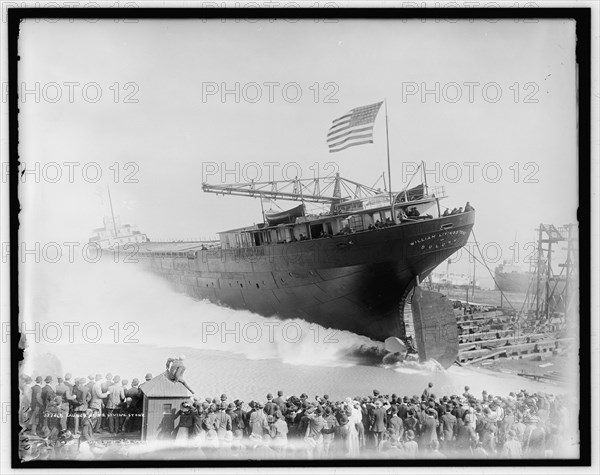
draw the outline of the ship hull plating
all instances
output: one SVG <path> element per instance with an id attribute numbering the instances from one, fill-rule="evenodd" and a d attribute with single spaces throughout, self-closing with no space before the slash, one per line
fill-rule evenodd
<path id="1" fill-rule="evenodd" d="M 349 331 L 381 341 L 390 336 L 405 337 L 400 306 L 403 298 L 417 282 L 416 277 L 423 279 L 439 264 L 467 243 L 474 221 L 474 212 L 461 214 L 409 223 L 358 233 L 290 243 L 239 249 L 197 251 L 194 257 L 169 257 L 164 252 L 141 259 L 151 270 L 168 279 L 176 289 L 198 299 L 205 299 L 217 304 L 235 309 L 243 309 L 268 317 L 287 319 L 297 318 L 316 323 L 324 327 Z M 144 250 L 168 249 L 168 244 L 150 244 Z"/>

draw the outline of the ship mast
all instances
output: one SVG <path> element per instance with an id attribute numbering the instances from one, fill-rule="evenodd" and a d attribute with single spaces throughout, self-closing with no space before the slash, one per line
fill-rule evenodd
<path id="1" fill-rule="evenodd" d="M 109 187 L 107 184 L 107 188 L 110 206 L 111 214 L 113 225 L 115 236 L 116 239 L 118 236 L 113 208 L 111 196 Z"/>
<path id="2" fill-rule="evenodd" d="M 390 205 L 393 205 L 393 197 L 391 177 L 391 167 L 390 158 L 389 139 L 388 122 L 387 105 L 387 99 L 384 99 L 385 108 L 386 130 L 387 157 L 388 176 L 389 188 L 389 193 Z"/>

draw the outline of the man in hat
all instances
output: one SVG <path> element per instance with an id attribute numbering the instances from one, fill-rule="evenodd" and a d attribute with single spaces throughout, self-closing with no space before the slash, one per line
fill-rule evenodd
<path id="1" fill-rule="evenodd" d="M 233 409 L 231 414 L 233 435 L 235 440 L 240 440 L 243 436 L 244 431 L 246 426 L 246 415 L 243 409 L 243 401 L 239 400 L 235 400 L 233 404 Z"/>
<path id="2" fill-rule="evenodd" d="M 276 403 L 283 415 L 285 415 L 286 407 L 286 401 L 282 394 L 284 394 L 282 390 L 278 390 L 277 393 L 277 398 L 273 399 L 273 403 Z"/>
<path id="3" fill-rule="evenodd" d="M 74 385 L 72 379 L 72 374 L 70 373 L 66 373 L 64 376 L 64 384 L 73 392 Z"/>
<path id="4" fill-rule="evenodd" d="M 431 394 L 433 386 L 433 383 L 429 381 L 427 389 L 426 387 L 421 395 L 425 397 L 425 399 L 428 399 L 430 394 Z"/>
<path id="5" fill-rule="evenodd" d="M 463 420 L 466 412 L 466 408 L 459 402 L 461 401 L 457 401 L 454 403 L 454 407 L 451 413 L 455 416 L 457 420 Z"/>
<path id="6" fill-rule="evenodd" d="M 91 400 L 91 395 L 88 387 L 86 384 L 86 378 L 76 378 L 75 383 L 74 394 L 76 398 L 73 411 L 74 415 L 74 434 L 78 434 L 79 429 L 79 425 L 89 407 L 89 404 Z"/>
<path id="7" fill-rule="evenodd" d="M 51 383 L 53 382 L 53 377 L 49 375 L 44 380 L 46 384 L 42 389 L 43 414 L 47 413 L 49 403 L 54 400 L 56 396 L 55 391 Z M 43 426 L 46 427 L 48 426 L 48 422 L 47 417 L 43 415 L 42 419 L 43 421 Z"/>
<path id="8" fill-rule="evenodd" d="M 67 419 L 67 424 L 68 428 L 72 430 L 74 427 L 74 421 L 73 419 L 75 403 L 75 384 L 71 373 L 66 373 L 64 377 L 64 383 L 69 389 L 73 398 L 69 403 L 69 411 Z"/>
<path id="9" fill-rule="evenodd" d="M 70 387 L 66 385 L 64 379 L 60 377 L 57 377 L 58 382 L 57 386 L 55 390 L 56 396 L 60 398 L 59 406 L 60 420 L 60 425 L 62 430 L 66 430 L 67 426 L 69 411 L 69 406 L 70 402 L 75 400 L 75 396 L 73 395 Z"/>
<path id="10" fill-rule="evenodd" d="M 369 432 L 372 434 L 374 446 L 378 451 L 383 438 L 383 436 L 386 430 L 387 422 L 387 417 L 385 409 L 382 406 L 381 400 L 377 399 L 375 402 L 374 407 L 372 407 L 369 413 Z"/>
<path id="11" fill-rule="evenodd" d="M 53 401 L 56 396 L 55 391 L 51 383 L 53 382 L 53 377 L 49 375 L 44 379 L 45 383 L 46 383 L 42 389 L 42 398 L 43 404 L 45 409 L 50 401 Z"/>
<path id="12" fill-rule="evenodd" d="M 192 405 L 187 401 L 183 401 L 180 406 L 180 408 L 175 414 L 173 420 L 179 419 L 177 427 L 174 431 L 175 436 L 176 440 L 186 440 L 190 438 L 193 434 L 194 422 L 194 413 Z"/>
<path id="13" fill-rule="evenodd" d="M 214 432 L 215 439 L 216 441 L 216 420 L 217 406 L 212 403 L 207 403 L 206 407 L 203 404 L 203 408 L 205 407 L 205 415 L 203 421 L 203 428 L 206 432 L 206 436 L 210 431 Z"/>
<path id="14" fill-rule="evenodd" d="M 442 404 L 441 408 L 442 412 L 442 416 L 440 418 L 440 437 L 442 441 L 444 452 L 451 452 L 454 448 L 454 440 L 456 436 L 457 426 L 457 419 L 451 412 L 451 408 L 449 405 L 443 406 Z"/>
<path id="15" fill-rule="evenodd" d="M 108 401 L 108 391 L 109 387 L 113 384 L 113 377 L 112 373 L 107 373 L 104 379 L 100 380 L 100 386 L 102 394 L 107 394 L 102 399 L 101 411 L 101 415 L 97 419 L 97 425 L 104 430 L 109 430 L 109 421 L 107 405 Z"/>
<path id="16" fill-rule="evenodd" d="M 408 405 L 409 400 L 408 396 L 404 396 L 402 399 L 401 403 L 397 406 L 398 408 L 398 416 L 401 420 L 405 420 L 407 416 L 409 408 Z"/>
<path id="17" fill-rule="evenodd" d="M 86 382 L 84 378 L 80 378 L 83 380 L 81 384 L 85 384 L 88 389 L 89 393 L 91 394 L 93 386 L 97 383 L 95 382 L 101 382 L 103 378 L 102 378 L 101 374 L 96 374 L 95 376 L 91 375 L 88 375 L 87 380 Z"/>
<path id="18" fill-rule="evenodd" d="M 278 409 L 279 411 L 279 408 L 277 404 L 273 402 L 273 397 L 271 393 L 268 393 L 266 397 L 267 401 L 264 406 L 264 411 L 267 415 L 268 416 L 273 416 Z"/>
<path id="19" fill-rule="evenodd" d="M 131 388 L 125 391 L 125 398 L 131 398 L 131 407 L 132 411 L 131 416 L 131 422 L 130 426 L 132 431 L 138 431 L 141 427 L 141 415 L 142 411 L 143 395 L 141 390 L 139 387 L 139 379 L 135 377 L 132 381 Z"/>
<path id="20" fill-rule="evenodd" d="M 88 408 L 98 413 L 91 420 L 93 423 L 93 429 L 96 433 L 101 429 L 103 424 L 102 417 L 103 411 L 105 407 L 105 398 L 109 396 L 108 387 L 102 379 L 98 380 L 98 375 L 97 375 L 95 384 L 94 384 L 90 393 L 91 397 Z M 106 387 L 106 391 L 103 391 L 102 387 Z M 110 377 L 110 374 L 106 375 Z"/>
<path id="21" fill-rule="evenodd" d="M 470 391 L 470 387 L 469 386 L 465 386 L 464 389 L 463 397 L 469 400 L 473 398 L 472 394 L 468 391 Z"/>
<path id="22" fill-rule="evenodd" d="M 392 406 L 387 424 L 388 432 L 391 437 L 393 442 L 398 442 L 403 435 L 404 431 L 404 425 L 402 419 L 398 415 L 398 410 L 397 406 Z"/>
<path id="23" fill-rule="evenodd" d="M 139 386 L 140 390 L 142 388 L 144 384 L 145 384 L 153 379 L 153 375 L 150 373 L 146 373 L 146 374 L 144 378 L 144 382 L 140 383 Z"/>
<path id="24" fill-rule="evenodd" d="M 288 427 L 288 437 L 298 438 L 302 436 L 299 432 L 299 426 L 302 415 L 299 407 L 295 403 L 291 403 L 286 407 L 285 420 Z"/>
<path id="25" fill-rule="evenodd" d="M 416 415 L 416 410 L 414 406 L 412 406 L 407 413 L 407 417 L 403 421 L 405 430 L 405 434 L 408 430 L 412 430 L 414 434 L 418 433 L 420 430 L 420 424 L 419 420 Z"/>
<path id="26" fill-rule="evenodd" d="M 31 406 L 31 413 L 30 420 L 31 430 L 32 434 L 37 435 L 38 426 L 40 422 L 41 416 L 43 412 L 44 405 L 42 397 L 42 389 L 41 385 L 43 380 L 41 376 L 37 376 L 35 379 L 35 383 L 32 387 Z"/>
<path id="27" fill-rule="evenodd" d="M 121 403 L 125 400 L 125 396 L 122 384 L 120 382 L 120 376 L 115 375 L 112 384 L 108 387 L 107 407 L 109 432 L 114 433 L 119 433 L 119 414 Z"/>
<path id="28" fill-rule="evenodd" d="M 230 415 L 226 412 L 228 408 L 228 404 L 226 402 L 222 402 L 219 407 L 219 411 L 220 412 L 216 413 L 215 422 L 217 433 L 218 438 L 221 442 L 224 439 L 227 431 L 232 431 L 232 421 Z"/>
<path id="29" fill-rule="evenodd" d="M 306 409 L 308 405 L 308 395 L 304 393 L 303 392 L 300 396 L 300 400 L 301 402 L 300 406 L 304 409 Z"/>

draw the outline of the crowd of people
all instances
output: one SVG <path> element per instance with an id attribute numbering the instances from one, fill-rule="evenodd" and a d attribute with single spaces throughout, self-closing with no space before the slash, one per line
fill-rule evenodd
<path id="1" fill-rule="evenodd" d="M 229 400 L 227 395 L 203 398 L 195 394 L 168 418 L 162 420 L 158 440 L 195 444 L 205 453 L 226 459 L 244 452 L 248 457 L 299 458 L 365 458 L 432 459 L 449 458 L 498 457 L 514 459 L 555 457 L 562 456 L 571 421 L 566 398 L 540 392 L 531 394 L 524 390 L 501 396 L 484 393 L 476 398 L 466 386 L 463 394 L 438 396 L 435 392 L 431 382 L 420 395 L 385 395 L 376 390 L 370 395 L 334 400 L 327 395 L 309 398 L 307 394 L 285 397 L 283 390 L 267 395 L 264 401 Z M 70 441 L 80 451 L 90 452 L 99 439 L 123 437 L 125 432 L 130 440 L 139 436 L 142 424 L 143 386 L 136 378 L 130 384 L 111 374 L 72 379 L 69 373 L 55 383 L 52 376 L 46 377 L 42 387 L 42 378 L 21 377 L 21 402 L 19 415 L 24 434 L 53 441 L 60 447 Z M 148 373 L 145 380 L 153 379 Z"/>

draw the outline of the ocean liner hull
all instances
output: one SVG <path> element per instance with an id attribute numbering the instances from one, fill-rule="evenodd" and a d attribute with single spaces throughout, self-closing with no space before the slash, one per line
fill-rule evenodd
<path id="1" fill-rule="evenodd" d="M 169 280 L 176 289 L 198 299 L 204 299 L 225 307 L 248 310 L 264 316 L 286 319 L 299 318 L 329 328 L 350 331 L 377 340 L 383 340 L 390 336 L 405 337 L 402 306 L 408 293 L 439 264 L 463 246 L 468 240 L 474 221 L 474 212 L 460 214 L 408 223 L 346 235 L 280 244 L 233 249 L 201 249 L 198 243 L 145 243 L 140 246 L 141 261 L 152 271 Z M 436 327 L 436 315 L 431 315 L 426 323 L 430 329 Z"/>
<path id="2" fill-rule="evenodd" d="M 507 273 L 496 270 L 495 275 L 496 287 L 503 292 L 526 293 L 529 287 L 531 278 L 531 274 L 528 273 L 514 272 Z"/>

